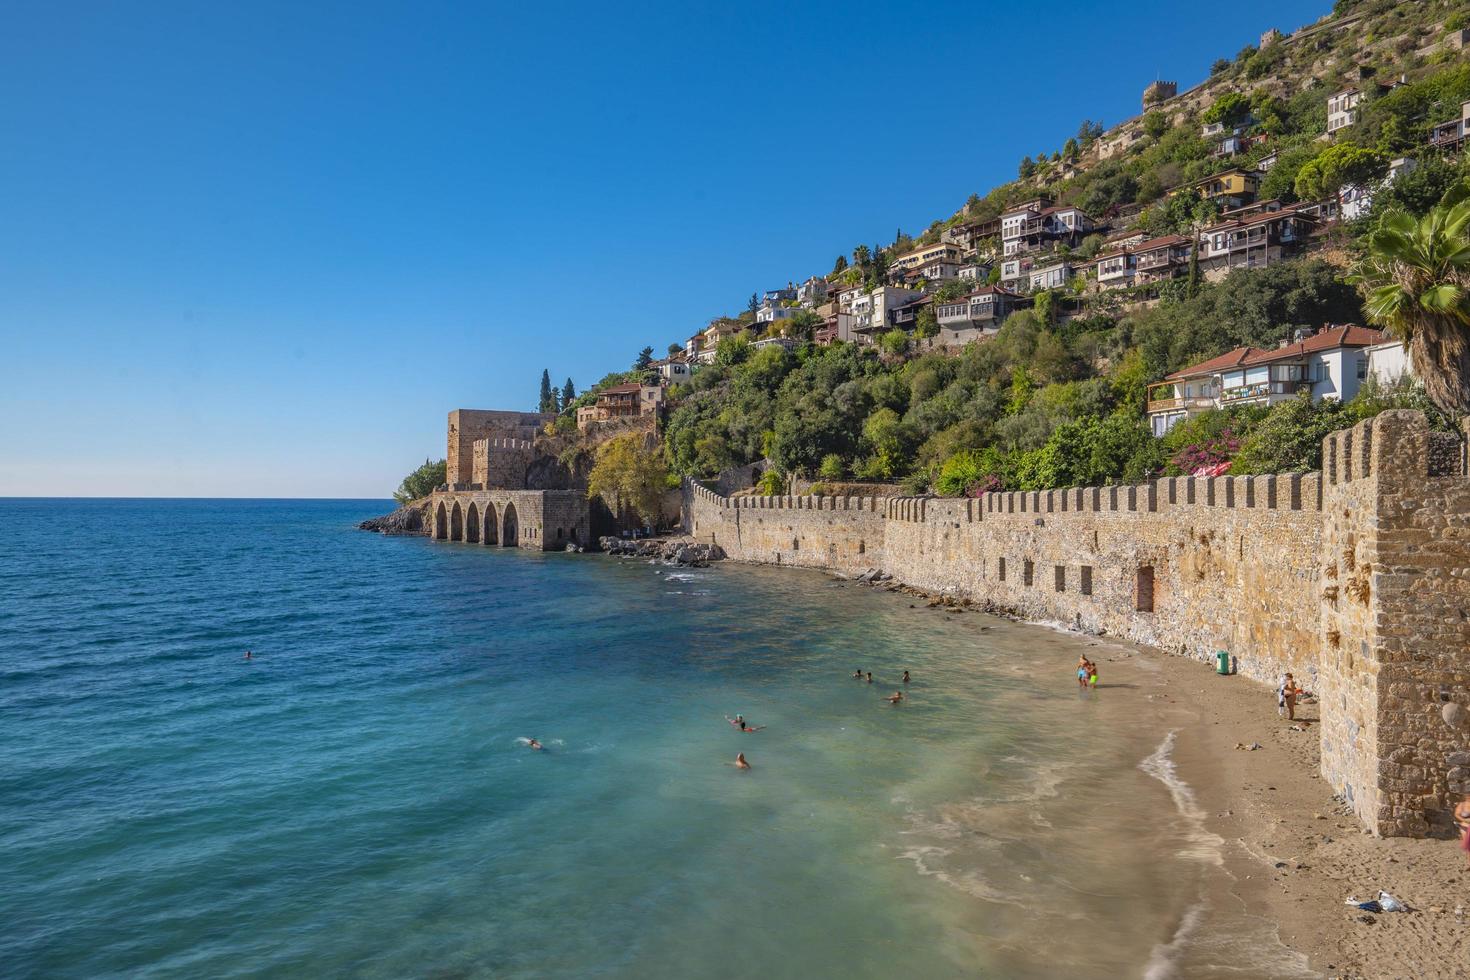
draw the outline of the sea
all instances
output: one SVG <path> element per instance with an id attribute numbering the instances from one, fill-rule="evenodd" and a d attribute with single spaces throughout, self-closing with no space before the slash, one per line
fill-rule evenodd
<path id="1" fill-rule="evenodd" d="M 0 499 L 0 969 L 7 977 L 861 978 L 1310 976 L 1263 923 L 1212 897 L 1228 893 L 1219 846 L 1171 752 L 1182 708 L 1153 694 L 1156 660 L 1122 644 L 930 605 L 816 572 L 723 563 L 695 570 L 595 554 L 545 553 L 363 533 L 354 525 L 391 507 L 388 501 Z M 1073 669 L 1081 652 L 1100 663 L 1099 689 L 1079 691 Z M 739 714 L 759 730 L 743 733 L 726 720 Z"/>

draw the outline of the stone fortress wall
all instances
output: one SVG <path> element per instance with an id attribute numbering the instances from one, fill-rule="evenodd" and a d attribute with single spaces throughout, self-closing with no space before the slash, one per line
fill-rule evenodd
<path id="1" fill-rule="evenodd" d="M 474 475 L 475 444 L 483 440 L 497 442 L 530 443 L 547 423 L 555 420 L 556 415 L 540 413 L 490 410 L 457 409 L 449 413 L 446 461 L 446 482 L 450 485 L 467 485 L 477 482 Z M 487 450 L 498 447 L 487 445 Z"/>
<path id="2" fill-rule="evenodd" d="M 1459 439 L 1430 432 L 1421 414 L 1386 412 L 1325 440 L 1323 473 L 1247 477 L 1173 478 L 1137 486 L 989 494 L 977 499 L 837 497 L 724 497 L 695 482 L 685 485 L 686 531 L 719 544 L 731 559 L 855 572 L 879 567 L 907 584 L 989 604 L 1023 617 L 1111 635 L 1209 661 L 1220 649 L 1236 656 L 1242 674 L 1274 686 L 1284 670 L 1321 696 L 1322 771 L 1370 828 L 1388 836 L 1448 831 L 1448 811 L 1458 794 L 1470 792 L 1470 487 Z"/>

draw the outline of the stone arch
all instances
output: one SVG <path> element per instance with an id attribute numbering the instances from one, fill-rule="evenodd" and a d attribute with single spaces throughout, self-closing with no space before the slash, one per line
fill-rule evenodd
<path id="1" fill-rule="evenodd" d="M 482 520 L 483 532 L 482 536 L 484 545 L 493 545 L 498 543 L 499 537 L 499 530 L 497 508 L 493 502 L 486 502 Z"/>
<path id="2" fill-rule="evenodd" d="M 438 504 L 434 524 L 434 535 L 436 539 L 443 540 L 447 538 L 448 523 L 445 505 L 441 500 Z"/>
<path id="3" fill-rule="evenodd" d="M 453 504 L 450 516 L 450 532 L 449 539 L 453 541 L 464 541 L 464 530 L 463 513 L 459 501 L 456 499 Z"/>
<path id="4" fill-rule="evenodd" d="M 467 509 L 466 515 L 465 540 L 470 543 L 478 543 L 480 539 L 480 516 L 476 502 L 471 501 Z"/>
<path id="5" fill-rule="evenodd" d="M 507 502 L 504 507 L 504 514 L 502 522 L 503 529 L 500 544 L 504 547 L 515 547 L 519 541 L 518 516 L 513 502 Z"/>

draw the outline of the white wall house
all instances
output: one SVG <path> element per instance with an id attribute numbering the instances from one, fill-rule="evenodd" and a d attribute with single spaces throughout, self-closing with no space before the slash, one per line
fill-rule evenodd
<path id="1" fill-rule="evenodd" d="M 1371 209 L 1375 192 L 1390 185 L 1401 176 L 1417 168 L 1417 161 L 1412 158 L 1397 158 L 1392 161 L 1384 178 L 1375 184 L 1357 185 L 1346 185 L 1339 192 L 1339 215 L 1344 220 L 1354 220 L 1366 216 Z"/>
<path id="2" fill-rule="evenodd" d="M 1332 326 L 1269 350 L 1244 347 L 1174 373 L 1150 389 L 1146 412 L 1153 435 L 1160 436 L 1181 420 L 1208 410 L 1251 405 L 1274 405 L 1308 391 L 1315 402 L 1327 398 L 1347 401 L 1356 395 L 1369 374 L 1369 349 L 1386 341 L 1381 331 L 1354 325 Z"/>
<path id="3" fill-rule="evenodd" d="M 1362 99 L 1362 93 L 1356 89 L 1348 89 L 1331 96 L 1327 103 L 1328 116 L 1326 133 L 1331 135 L 1342 129 L 1352 125 L 1356 120 L 1356 109 Z"/>
<path id="4" fill-rule="evenodd" d="M 1367 375 L 1380 384 L 1390 385 L 1413 376 L 1412 366 L 1402 341 L 1392 340 L 1363 349 L 1367 359 Z"/>

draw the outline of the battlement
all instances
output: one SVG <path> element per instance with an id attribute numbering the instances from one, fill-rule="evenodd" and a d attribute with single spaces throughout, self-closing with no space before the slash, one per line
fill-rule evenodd
<path id="1" fill-rule="evenodd" d="M 531 443 L 546 424 L 555 420 L 555 414 L 493 410 L 456 409 L 448 414 L 446 459 L 447 484 L 469 484 L 484 481 L 476 480 L 473 467 L 476 442 L 491 440 Z"/>
<path id="2" fill-rule="evenodd" d="M 1470 702 L 1462 682 L 1470 663 L 1470 496 L 1464 441 L 1455 433 L 1432 433 L 1421 413 L 1392 410 L 1324 439 L 1322 472 L 1251 476 L 1173 477 L 1132 485 L 986 493 L 976 498 L 807 496 L 725 497 L 694 481 L 685 482 L 685 529 L 715 542 L 734 560 L 823 568 L 851 575 L 876 567 L 911 585 L 973 600 L 1039 621 L 1062 622 L 1209 661 L 1221 649 L 1236 656 L 1242 674 L 1271 684 L 1287 670 L 1322 694 L 1322 772 L 1372 830 L 1388 835 L 1442 831 L 1451 795 L 1470 792 L 1470 766 L 1446 763 L 1470 751 L 1470 733 L 1441 719 L 1441 708 L 1452 699 Z"/>

